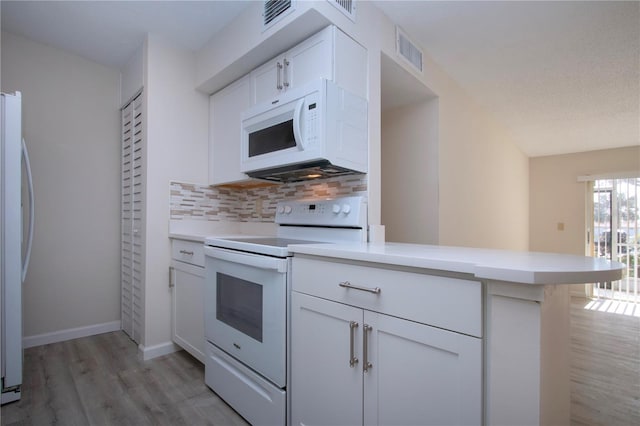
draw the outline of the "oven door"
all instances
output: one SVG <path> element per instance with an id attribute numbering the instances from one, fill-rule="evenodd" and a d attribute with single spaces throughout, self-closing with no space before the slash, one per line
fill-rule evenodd
<path id="1" fill-rule="evenodd" d="M 272 257 L 206 246 L 205 249 L 206 261 L 205 316 L 205 337 L 209 341 L 280 387 L 285 387 L 286 349 L 286 319 L 287 259 Z"/>

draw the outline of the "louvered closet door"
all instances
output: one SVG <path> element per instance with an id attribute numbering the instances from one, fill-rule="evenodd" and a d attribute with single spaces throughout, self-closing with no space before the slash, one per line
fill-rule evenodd
<path id="1" fill-rule="evenodd" d="M 144 196 L 144 173 L 143 162 L 144 156 L 142 114 L 142 95 L 138 95 L 135 99 L 122 110 L 122 171 L 121 230 L 121 306 L 122 328 L 134 341 L 140 343 L 143 326 L 143 264 L 142 259 Z"/>

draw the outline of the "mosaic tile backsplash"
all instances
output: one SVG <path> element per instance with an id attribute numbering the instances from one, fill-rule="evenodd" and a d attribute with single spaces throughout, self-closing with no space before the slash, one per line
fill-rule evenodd
<path id="1" fill-rule="evenodd" d="M 245 189 L 225 187 L 213 187 L 204 185 L 175 182 L 170 183 L 171 198 L 170 205 L 171 220 L 191 219 L 196 220 L 252 222 L 274 222 L 277 202 L 292 199 L 319 199 L 358 195 L 367 195 L 367 186 L 366 175 L 351 175 L 315 181 L 299 182 L 274 186 Z"/>

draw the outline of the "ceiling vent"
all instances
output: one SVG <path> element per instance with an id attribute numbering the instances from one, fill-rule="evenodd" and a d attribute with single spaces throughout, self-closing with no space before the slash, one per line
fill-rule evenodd
<path id="1" fill-rule="evenodd" d="M 355 22 L 356 18 L 356 0 L 326 0 L 330 3 L 343 13 L 353 21 Z"/>
<path id="2" fill-rule="evenodd" d="M 293 0 L 264 0 L 263 9 L 263 26 L 265 29 L 273 25 L 280 20 L 289 13 L 293 11 Z"/>
<path id="3" fill-rule="evenodd" d="M 399 55 L 405 59 L 418 71 L 422 73 L 423 69 L 423 51 L 418 47 L 409 39 L 404 31 L 398 26 L 396 26 L 396 50 Z"/>

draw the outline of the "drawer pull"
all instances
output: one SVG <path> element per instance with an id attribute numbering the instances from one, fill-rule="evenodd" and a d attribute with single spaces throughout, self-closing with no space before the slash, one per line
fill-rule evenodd
<path id="1" fill-rule="evenodd" d="M 376 294 L 380 294 L 381 293 L 381 289 L 379 287 L 371 288 L 353 285 L 349 281 L 345 281 L 338 284 L 340 287 L 353 289 L 357 290 L 364 291 Z"/>
<path id="2" fill-rule="evenodd" d="M 367 324 L 364 324 L 363 329 L 363 371 L 368 372 L 372 368 L 372 364 L 369 360 L 368 353 L 368 347 L 369 343 L 368 334 L 373 328 Z"/>
<path id="3" fill-rule="evenodd" d="M 358 362 L 358 358 L 354 356 L 355 336 L 355 332 L 358 327 L 358 323 L 354 321 L 350 321 L 349 325 L 350 329 L 350 355 L 349 364 L 350 368 L 355 366 Z"/>
<path id="4" fill-rule="evenodd" d="M 194 254 L 194 252 L 192 251 L 184 250 L 180 250 L 180 253 L 184 255 L 193 256 Z"/>
<path id="5" fill-rule="evenodd" d="M 287 74 L 287 70 L 290 64 L 290 62 L 285 58 L 283 62 L 284 63 L 283 72 L 283 84 L 282 84 L 285 88 L 288 87 L 289 87 L 289 83 Z"/>
<path id="6" fill-rule="evenodd" d="M 278 90 L 282 90 L 284 86 L 282 85 L 281 80 L 281 70 L 283 69 L 283 65 L 279 62 L 277 62 L 277 82 L 276 87 Z"/>

